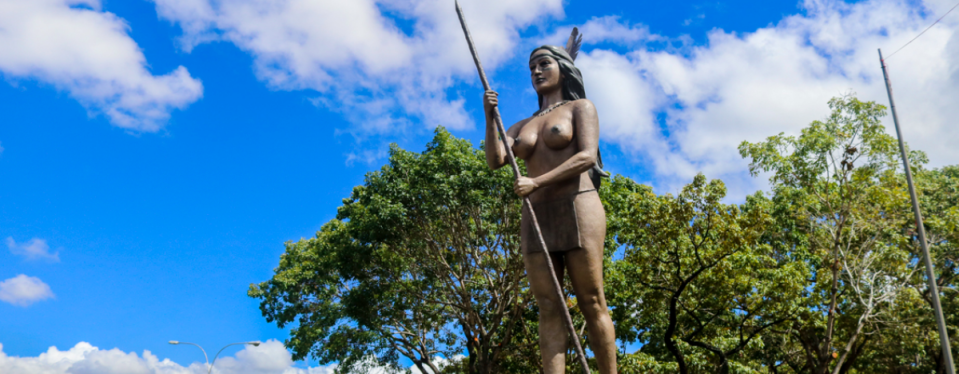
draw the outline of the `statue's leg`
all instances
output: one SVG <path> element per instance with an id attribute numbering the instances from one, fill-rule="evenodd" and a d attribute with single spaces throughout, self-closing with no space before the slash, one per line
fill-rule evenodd
<path id="1" fill-rule="evenodd" d="M 539 309 L 539 324 L 540 346 L 544 374 L 563 374 L 565 370 L 565 354 L 567 350 L 569 341 L 567 329 L 563 316 L 563 310 L 566 306 L 564 300 L 559 300 L 549 275 L 545 257 L 541 252 L 524 254 L 524 259 L 528 280 Z M 564 264 L 562 254 L 552 254 L 552 258 L 554 269 L 557 274 L 557 279 L 563 280 Z"/>
<path id="2" fill-rule="evenodd" d="M 577 200 L 577 212 L 580 216 L 581 243 L 583 248 L 566 252 L 566 267 L 581 311 L 587 323 L 587 332 L 589 339 L 589 346 L 595 356 L 601 374 L 617 374 L 616 356 L 617 352 L 614 328 L 605 299 L 603 273 L 604 242 L 606 230 L 605 213 L 597 194 L 581 195 Z"/>
<path id="3" fill-rule="evenodd" d="M 583 249 L 566 252 L 567 267 L 578 303 L 580 309 L 587 323 L 587 332 L 589 339 L 589 347 L 594 353 L 601 374 L 617 374 L 615 334 L 613 325 L 605 299 L 603 287 L 603 252 L 601 247 L 597 249 Z"/>

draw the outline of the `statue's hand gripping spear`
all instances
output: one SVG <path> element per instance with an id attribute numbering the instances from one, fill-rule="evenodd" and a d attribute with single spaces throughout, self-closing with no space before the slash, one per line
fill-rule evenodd
<path id="1" fill-rule="evenodd" d="M 550 255 L 547 248 L 533 208 L 528 197 L 523 197 L 523 206 L 529 214 L 536 238 L 542 251 L 554 288 L 560 302 L 566 299 L 555 272 Z M 491 90 L 477 53 L 460 5 L 455 1 L 456 11 L 485 91 Z M 497 106 L 493 110 L 495 124 L 506 152 L 506 157 L 511 166 L 516 180 L 520 177 L 521 173 L 513 153 L 506 140 L 506 132 Z M 563 309 L 564 317 L 568 331 L 573 341 L 579 361 L 584 373 L 589 374 L 590 372 L 587 361 L 569 311 L 564 305 Z"/>

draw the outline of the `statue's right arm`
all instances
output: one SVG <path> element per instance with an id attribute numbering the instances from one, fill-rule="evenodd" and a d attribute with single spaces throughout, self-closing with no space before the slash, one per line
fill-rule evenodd
<path id="1" fill-rule="evenodd" d="M 507 163 L 506 156 L 506 150 L 503 143 L 500 138 L 497 123 L 496 125 L 495 113 L 498 102 L 497 93 L 494 91 L 487 91 L 484 95 L 484 109 L 486 120 L 486 130 L 485 151 L 488 164 L 490 168 L 494 170 L 499 168 Z M 506 140 L 508 146 L 512 146 L 515 130 L 517 126 L 513 125 L 507 132 Z"/>

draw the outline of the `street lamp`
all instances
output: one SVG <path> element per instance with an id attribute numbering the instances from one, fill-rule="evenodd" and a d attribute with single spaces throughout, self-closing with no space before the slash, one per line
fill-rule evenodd
<path id="1" fill-rule="evenodd" d="M 203 352 L 208 368 L 208 374 L 212 373 L 213 364 L 215 364 L 215 361 L 220 353 L 226 348 L 230 346 L 243 344 L 247 344 L 252 345 L 255 347 L 259 346 L 262 343 L 258 341 L 240 342 L 228 344 L 219 350 L 215 356 L 212 363 L 209 361 L 206 351 L 199 345 L 194 343 L 175 341 L 177 340 L 171 340 L 168 344 L 174 345 L 178 345 L 183 344 L 192 345 L 198 347 Z"/>

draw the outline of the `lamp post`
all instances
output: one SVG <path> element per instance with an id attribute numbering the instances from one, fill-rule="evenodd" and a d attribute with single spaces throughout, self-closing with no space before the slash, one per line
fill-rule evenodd
<path id="1" fill-rule="evenodd" d="M 212 369 L 219 354 L 226 348 L 230 346 L 243 344 L 247 344 L 252 345 L 255 347 L 261 344 L 259 341 L 241 342 L 227 344 L 227 345 L 220 349 L 214 357 L 213 362 L 211 363 L 204 349 L 199 345 L 195 343 L 183 342 L 172 340 L 168 344 L 174 345 L 178 345 L 183 344 L 192 345 L 198 347 L 203 352 L 208 368 L 208 374 L 212 373 Z"/>

